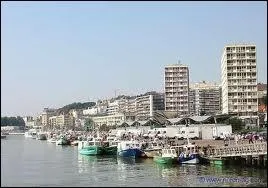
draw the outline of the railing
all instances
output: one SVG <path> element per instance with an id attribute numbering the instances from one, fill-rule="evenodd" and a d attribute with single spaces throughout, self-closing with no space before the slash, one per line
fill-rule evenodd
<path id="1" fill-rule="evenodd" d="M 232 146 L 228 146 L 212 148 L 208 150 L 208 156 L 211 157 L 224 157 L 235 156 L 239 156 L 258 155 L 263 155 L 267 154 L 267 143 L 254 143 L 256 144 L 238 145 Z"/>

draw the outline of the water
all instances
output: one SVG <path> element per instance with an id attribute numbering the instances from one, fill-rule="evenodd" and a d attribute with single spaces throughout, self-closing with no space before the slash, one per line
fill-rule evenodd
<path id="1" fill-rule="evenodd" d="M 84 156 L 78 154 L 77 147 L 67 146 L 57 146 L 46 141 L 35 140 L 16 135 L 8 135 L 6 139 L 1 139 L 1 186 L 95 186 L 133 186 L 137 187 L 146 186 L 153 186 L 157 187 L 168 186 L 238 186 L 263 186 L 267 187 L 267 170 L 235 166 L 219 167 L 207 165 L 173 165 L 169 166 L 155 164 L 152 159 L 141 159 L 137 160 L 127 159 L 123 159 L 115 157 L 106 157 Z M 238 180 L 238 183 L 233 182 Z M 230 178 L 237 178 L 236 180 Z"/>

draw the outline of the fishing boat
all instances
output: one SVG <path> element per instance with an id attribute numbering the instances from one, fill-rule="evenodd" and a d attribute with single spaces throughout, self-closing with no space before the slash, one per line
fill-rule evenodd
<path id="1" fill-rule="evenodd" d="M 57 141 L 56 135 L 57 136 L 56 134 L 50 135 L 52 134 L 48 134 L 48 138 L 47 141 L 51 143 L 56 143 Z"/>
<path id="2" fill-rule="evenodd" d="M 62 136 L 64 135 L 60 136 L 59 140 L 56 141 L 56 145 L 70 145 L 70 143 L 68 139 L 64 136 Z"/>
<path id="3" fill-rule="evenodd" d="M 46 133 L 42 132 L 38 132 L 40 133 L 37 133 L 37 139 L 40 140 L 47 140 L 47 136 Z"/>
<path id="4" fill-rule="evenodd" d="M 1 139 L 5 139 L 6 137 L 6 135 L 3 135 L 1 132 Z"/>
<path id="5" fill-rule="evenodd" d="M 189 143 L 184 145 L 178 146 L 176 146 L 178 150 L 179 155 L 178 160 L 177 158 L 178 163 L 183 164 L 198 164 L 199 162 L 199 155 L 197 147 L 195 144 L 194 144 Z M 175 147 L 174 145 L 173 147 Z"/>
<path id="6" fill-rule="evenodd" d="M 107 138 L 107 140 L 103 142 L 104 150 L 104 154 L 107 155 L 117 155 L 117 148 L 119 141 L 114 138 Z"/>
<path id="7" fill-rule="evenodd" d="M 157 155 L 160 150 L 161 152 L 162 147 L 163 148 L 161 144 L 158 142 L 153 142 L 148 144 L 146 143 L 145 149 L 143 149 L 144 152 L 147 158 L 152 158 L 156 155 Z"/>
<path id="8" fill-rule="evenodd" d="M 158 154 L 153 157 L 153 159 L 156 163 L 167 164 L 171 164 L 176 162 L 177 158 L 177 154 L 175 149 L 161 149 L 161 150 Z"/>
<path id="9" fill-rule="evenodd" d="M 122 141 L 118 143 L 117 150 L 117 155 L 121 157 L 134 157 L 132 158 L 144 157 L 145 155 L 141 148 L 142 148 L 142 144 L 140 142 L 136 141 Z"/>
<path id="10" fill-rule="evenodd" d="M 99 136 L 99 138 L 90 138 L 86 141 L 79 141 L 78 146 L 78 150 L 80 154 L 85 155 L 100 155 L 104 154 L 104 149 L 102 144 L 102 140 Z"/>
<path id="11" fill-rule="evenodd" d="M 24 134 L 26 138 L 36 138 L 37 132 L 37 130 L 35 129 L 31 129 L 28 131 L 24 133 L 26 134 Z"/>

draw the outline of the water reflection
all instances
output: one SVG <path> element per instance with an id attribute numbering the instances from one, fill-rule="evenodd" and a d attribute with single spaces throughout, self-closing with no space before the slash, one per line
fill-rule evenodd
<path id="1" fill-rule="evenodd" d="M 96 169 L 97 161 L 97 156 L 89 156 L 78 154 L 78 172 L 81 173 L 86 173 L 94 171 L 95 167 Z"/>

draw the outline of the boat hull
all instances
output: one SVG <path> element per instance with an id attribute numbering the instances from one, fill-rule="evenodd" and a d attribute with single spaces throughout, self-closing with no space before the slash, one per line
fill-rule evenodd
<path id="1" fill-rule="evenodd" d="M 65 139 L 61 139 L 57 141 L 56 140 L 56 145 L 69 145 L 69 141 Z"/>
<path id="2" fill-rule="evenodd" d="M 6 137 L 6 135 L 1 135 L 1 139 L 5 139 Z"/>
<path id="3" fill-rule="evenodd" d="M 161 149 L 157 150 L 145 150 L 144 152 L 146 157 L 149 158 L 154 158 L 154 156 L 158 155 L 158 154 Z"/>
<path id="4" fill-rule="evenodd" d="M 219 159 L 210 159 L 210 164 L 217 165 L 221 166 L 225 164 L 225 160 Z"/>
<path id="5" fill-rule="evenodd" d="M 179 162 L 177 163 L 184 164 L 198 164 L 199 162 L 199 155 L 197 154 L 192 154 L 186 157 L 184 156 L 186 155 L 183 155 L 179 156 L 177 160 Z"/>
<path id="6" fill-rule="evenodd" d="M 154 156 L 153 159 L 153 161 L 157 162 L 155 163 L 166 164 L 171 164 L 175 162 L 176 162 L 176 158 L 168 157 Z"/>
<path id="7" fill-rule="evenodd" d="M 83 155 L 100 155 L 104 154 L 104 149 L 102 147 L 96 146 L 88 146 L 84 147 L 85 148 L 79 150 L 79 153 Z"/>
<path id="8" fill-rule="evenodd" d="M 145 156 L 144 152 L 139 149 L 135 148 L 128 148 L 130 149 L 122 150 L 117 152 L 118 156 L 123 157 L 130 157 L 134 158 L 143 157 Z"/>
<path id="9" fill-rule="evenodd" d="M 38 135 L 38 140 L 47 140 L 47 139 L 46 135 L 42 134 L 40 135 Z"/>
<path id="10" fill-rule="evenodd" d="M 107 155 L 116 155 L 117 153 L 117 146 L 108 146 L 110 147 L 105 147 L 104 150 L 104 154 Z"/>

